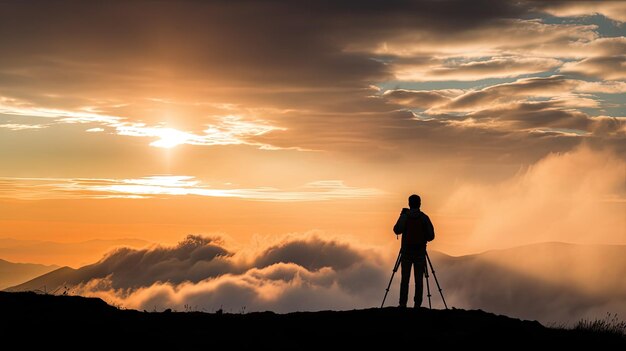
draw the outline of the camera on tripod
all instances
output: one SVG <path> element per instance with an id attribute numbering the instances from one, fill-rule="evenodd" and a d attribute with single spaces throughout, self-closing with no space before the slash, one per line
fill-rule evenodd
<path id="1" fill-rule="evenodd" d="M 445 308 L 448 309 L 448 307 L 443 294 L 443 290 L 441 287 L 435 274 L 435 271 L 427 251 L 425 253 L 425 257 L 426 259 L 424 263 L 425 267 L 425 279 L 426 283 L 429 308 L 432 308 L 431 299 L 431 293 L 430 289 L 429 280 L 428 268 L 430 267 L 433 276 L 435 281 L 440 295 Z M 393 280 L 395 274 L 399 268 L 402 256 L 402 250 L 400 250 L 395 264 L 393 270 L 389 283 L 387 287 L 381 304 L 381 308 L 383 308 L 384 304 Z"/>

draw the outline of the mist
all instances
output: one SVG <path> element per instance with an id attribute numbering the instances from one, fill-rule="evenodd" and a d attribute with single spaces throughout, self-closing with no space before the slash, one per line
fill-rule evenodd
<path id="1" fill-rule="evenodd" d="M 555 241 L 585 244 L 626 244 L 626 161 L 608 149 L 595 150 L 585 145 L 570 152 L 550 154 L 528 167 L 523 168 L 513 177 L 500 183 L 490 184 L 468 183 L 461 184 L 440 211 L 447 213 L 462 214 L 471 218 L 471 224 L 461 237 L 450 238 L 465 246 L 466 252 L 478 252 L 496 248 L 505 248 L 534 243 Z"/>
<path id="2" fill-rule="evenodd" d="M 381 256 L 368 249 L 334 239 L 323 239 L 313 233 L 275 239 L 258 248 L 247 248 L 234 252 L 226 248 L 223 240 L 217 237 L 205 238 L 198 236 L 190 236 L 174 247 L 157 247 L 142 250 L 119 249 L 109 254 L 98 263 L 82 268 L 77 279 L 81 282 L 73 289 L 76 294 L 101 297 L 114 304 L 137 309 L 162 309 L 171 307 L 181 309 L 186 305 L 199 310 L 214 310 L 221 308 L 230 311 L 245 309 L 249 311 L 270 310 L 285 312 L 301 310 L 344 309 L 370 306 L 385 278 Z"/>
<path id="3" fill-rule="evenodd" d="M 322 233 L 306 233 L 265 240 L 263 245 L 233 248 L 217 237 L 190 236 L 176 246 L 138 250 L 132 249 L 117 249 L 95 264 L 84 267 L 67 276 L 66 281 L 72 283 L 71 294 L 99 297 L 116 306 L 141 310 L 160 311 L 169 308 L 180 311 L 223 311 L 237 313 L 269 310 L 283 313 L 296 311 L 345 310 L 379 306 L 393 266 L 394 252 L 326 236 Z M 626 245 L 581 245 L 557 243 L 544 243 L 503 250 L 494 250 L 482 254 L 454 257 L 435 251 L 430 255 L 448 305 L 455 308 L 476 309 L 549 323 L 571 323 L 583 318 L 602 318 L 608 313 L 625 314 L 626 286 L 621 278 L 626 274 Z M 397 305 L 399 272 L 395 277 L 386 306 Z M 431 276 L 432 303 L 434 308 L 444 308 Z M 423 306 L 428 306 L 425 291 Z"/>

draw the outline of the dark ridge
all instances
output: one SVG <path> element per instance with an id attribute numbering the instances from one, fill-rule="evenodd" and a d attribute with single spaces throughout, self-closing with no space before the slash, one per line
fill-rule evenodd
<path id="1" fill-rule="evenodd" d="M 575 347 L 590 346 L 600 349 L 604 347 L 626 346 L 626 340 L 618 336 L 589 332 L 548 328 L 535 321 L 525 321 L 478 310 L 444 310 L 383 308 L 346 311 L 299 312 L 285 314 L 263 312 L 242 314 L 187 312 L 142 312 L 134 310 L 120 310 L 97 298 L 45 295 L 25 292 L 17 293 L 0 292 L 0 328 L 4 345 L 41 346 L 53 347 L 58 346 L 70 349 L 101 347 L 155 346 L 179 349 L 189 346 L 202 346 L 208 348 L 316 349 L 341 347 L 370 349 L 374 347 L 393 348 L 420 347 L 424 345 L 435 347 L 458 346 L 497 346 L 501 348 L 554 345 Z"/>

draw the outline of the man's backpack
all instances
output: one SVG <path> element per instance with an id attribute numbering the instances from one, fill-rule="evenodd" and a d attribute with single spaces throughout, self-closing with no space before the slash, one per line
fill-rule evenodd
<path id="1" fill-rule="evenodd" d="M 406 222 L 406 227 L 404 235 L 406 244 L 413 245 L 423 245 L 428 241 L 432 241 L 434 238 L 434 230 L 428 218 L 424 213 L 420 213 L 420 215 L 415 217 L 409 216 Z"/>

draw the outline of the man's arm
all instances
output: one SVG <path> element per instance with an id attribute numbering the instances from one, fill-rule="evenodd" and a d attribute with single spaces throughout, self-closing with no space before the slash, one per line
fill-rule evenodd
<path id="1" fill-rule="evenodd" d="M 405 209 L 403 209 L 395 225 L 394 224 L 393 230 L 396 235 L 400 235 L 401 234 L 405 231 L 407 218 L 408 216 L 406 213 Z"/>

